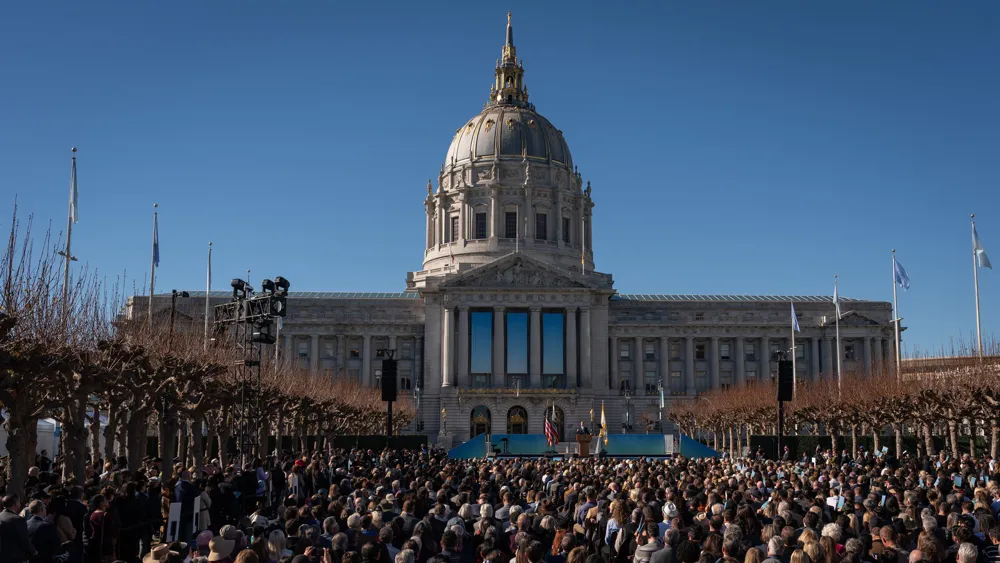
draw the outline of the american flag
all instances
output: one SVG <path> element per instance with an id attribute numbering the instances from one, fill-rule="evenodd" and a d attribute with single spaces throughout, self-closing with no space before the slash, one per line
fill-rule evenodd
<path id="1" fill-rule="evenodd" d="M 546 437 L 547 443 L 551 448 L 558 444 L 558 436 L 556 428 L 549 416 L 549 412 L 547 408 L 544 423 L 544 432 Z M 555 406 L 553 403 L 552 416 L 555 417 Z"/>

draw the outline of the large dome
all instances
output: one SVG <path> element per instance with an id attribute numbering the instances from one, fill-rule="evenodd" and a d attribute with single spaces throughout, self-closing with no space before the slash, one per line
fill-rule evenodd
<path id="1" fill-rule="evenodd" d="M 514 105 L 498 104 L 487 108 L 458 129 L 449 148 L 445 162 L 446 166 L 480 160 L 507 159 L 521 161 L 524 157 L 548 161 L 572 171 L 572 160 L 570 152 L 561 131 L 557 129 L 545 118 L 529 107 L 521 107 Z"/>

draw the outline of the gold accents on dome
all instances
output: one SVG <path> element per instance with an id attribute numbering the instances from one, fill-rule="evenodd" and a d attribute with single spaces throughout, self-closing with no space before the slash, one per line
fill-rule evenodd
<path id="1" fill-rule="evenodd" d="M 528 121 L 529 126 L 533 129 L 537 128 L 537 124 L 535 120 L 532 119 Z"/>
<path id="2" fill-rule="evenodd" d="M 528 105 L 528 98 L 527 91 L 523 82 L 523 67 L 517 57 L 516 50 L 513 40 L 513 32 L 510 13 L 509 11 L 505 43 L 502 48 L 502 57 L 497 62 L 495 70 L 495 79 L 490 91 L 490 104 Z"/>
<path id="3" fill-rule="evenodd" d="M 490 132 L 495 123 L 495 121 L 491 119 L 488 119 L 485 123 L 485 130 L 486 132 Z"/>
<path id="4" fill-rule="evenodd" d="M 513 118 L 508 118 L 506 122 L 506 124 L 509 130 L 513 131 L 515 126 L 515 122 Z"/>

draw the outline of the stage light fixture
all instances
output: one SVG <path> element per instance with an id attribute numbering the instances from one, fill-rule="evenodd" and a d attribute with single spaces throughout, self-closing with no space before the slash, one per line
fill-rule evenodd
<path id="1" fill-rule="evenodd" d="M 274 293 L 275 289 L 275 285 L 273 281 L 269 279 L 264 279 L 261 283 L 262 292 L 266 294 Z"/>
<path id="2" fill-rule="evenodd" d="M 274 279 L 274 283 L 277 289 L 277 292 L 281 295 L 286 295 L 290 287 L 289 281 L 285 278 L 279 276 Z"/>

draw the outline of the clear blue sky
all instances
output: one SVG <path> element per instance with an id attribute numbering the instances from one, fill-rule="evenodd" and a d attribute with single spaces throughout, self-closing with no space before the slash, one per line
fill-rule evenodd
<path id="1" fill-rule="evenodd" d="M 900 299 L 909 346 L 932 350 L 974 331 L 969 213 L 975 211 L 984 245 L 1000 265 L 1000 72 L 1000 3 L 991 1 L 693 2 L 511 2 L 213 2 L 4 2 L 0 12 L 0 200 L 8 210 L 15 199 L 40 222 L 64 230 L 71 145 L 79 146 L 80 220 L 74 231 L 74 253 L 105 275 L 142 278 L 148 270 L 152 203 L 160 203 L 161 266 L 157 289 L 204 287 L 206 244 L 214 241 L 216 288 L 252 267 L 255 277 L 285 275 L 297 290 L 401 291 L 406 271 L 420 269 L 424 236 L 423 200 L 427 178 L 436 176 L 455 129 L 482 109 L 504 35 L 507 8 L 513 9 L 516 42 L 533 102 L 563 132 L 595 199 L 595 254 L 598 270 L 614 273 L 618 291 L 633 293 L 830 294 L 834 272 L 845 296 L 891 301 L 890 250 L 895 247 L 913 283 Z M 991 334 L 1000 323 L 1000 270 L 981 274 L 983 326 Z"/>

